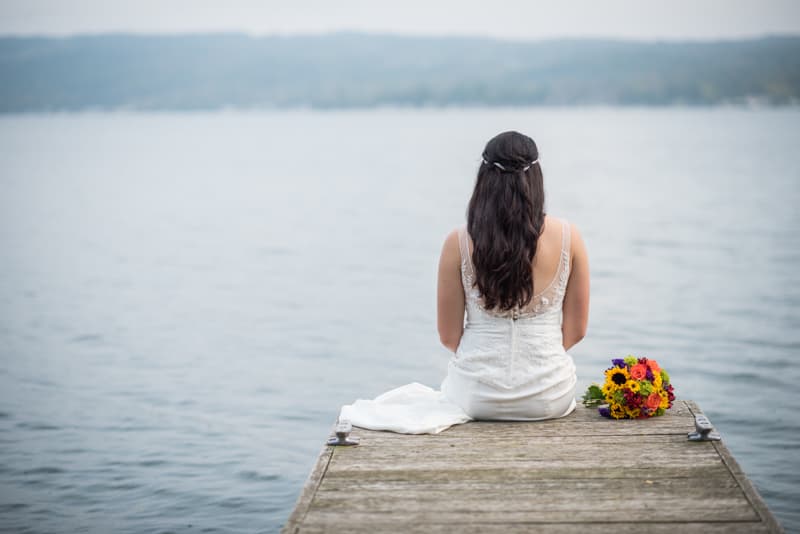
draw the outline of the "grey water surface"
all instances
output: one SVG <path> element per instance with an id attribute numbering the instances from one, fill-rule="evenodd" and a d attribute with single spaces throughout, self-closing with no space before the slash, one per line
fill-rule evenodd
<path id="1" fill-rule="evenodd" d="M 275 532 L 285 522 L 341 405 L 413 381 L 439 386 L 449 353 L 439 346 L 435 326 L 435 269 L 444 235 L 462 222 L 484 142 L 500 131 L 518 128 L 539 142 L 550 213 L 567 218 L 582 228 L 593 272 L 589 336 L 572 351 L 582 388 L 599 379 L 610 358 L 631 353 L 657 359 L 670 373 L 679 398 L 697 400 L 787 530 L 800 532 L 800 364 L 800 219 L 799 110 L 572 108 L 240 112 L 40 114 L 0 116 L 0 530 L 11 532 Z"/>

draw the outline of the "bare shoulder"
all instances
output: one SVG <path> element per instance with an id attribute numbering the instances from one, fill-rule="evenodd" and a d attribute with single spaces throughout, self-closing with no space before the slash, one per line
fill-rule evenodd
<path id="1" fill-rule="evenodd" d="M 585 247 L 581 233 L 577 225 L 566 219 L 552 216 L 546 214 L 544 231 L 549 232 L 552 236 L 561 235 L 562 229 L 564 223 L 568 224 L 570 232 L 570 250 L 572 255 L 585 253 Z"/>
<path id="2" fill-rule="evenodd" d="M 574 223 L 570 221 L 565 221 L 569 224 L 571 237 L 574 239 L 582 239 L 582 235 L 577 225 Z"/>
<path id="3" fill-rule="evenodd" d="M 550 239 L 555 242 L 560 242 L 563 231 L 562 229 L 564 222 L 568 222 L 565 219 L 547 214 L 545 217 L 542 235 Z M 574 236 L 574 229 L 572 234 Z M 574 226 L 570 224 L 571 227 Z"/>
<path id="4" fill-rule="evenodd" d="M 461 268 L 461 254 L 459 242 L 460 230 L 457 228 L 447 234 L 443 244 L 439 264 L 439 281 L 441 289 L 443 281 L 451 280 L 451 285 L 455 286 L 456 281 L 461 284 L 459 275 Z"/>
<path id="5" fill-rule="evenodd" d="M 573 258 L 578 257 L 584 258 L 586 255 L 586 249 L 582 234 L 576 224 L 569 222 L 570 230 L 570 247 Z"/>
<path id="6" fill-rule="evenodd" d="M 457 227 L 448 233 L 445 238 L 442 250 L 442 256 L 446 258 L 459 257 L 460 259 L 460 247 L 459 243 L 460 235 L 460 227 Z"/>
<path id="7" fill-rule="evenodd" d="M 458 239 L 461 232 L 462 227 L 461 226 L 453 228 L 447 235 L 445 240 L 449 241 L 458 242 Z"/>
<path id="8" fill-rule="evenodd" d="M 444 244 L 445 248 L 452 248 L 454 245 L 457 250 L 458 249 L 460 234 L 461 230 L 460 227 L 456 227 L 447 234 L 445 238 Z"/>

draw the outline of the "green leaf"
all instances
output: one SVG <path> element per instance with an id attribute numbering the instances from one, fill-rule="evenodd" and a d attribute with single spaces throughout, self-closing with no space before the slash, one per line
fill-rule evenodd
<path id="1" fill-rule="evenodd" d="M 604 403 L 605 399 L 601 389 L 599 385 L 595 384 L 591 384 L 587 389 L 582 398 L 584 406 L 597 406 Z"/>

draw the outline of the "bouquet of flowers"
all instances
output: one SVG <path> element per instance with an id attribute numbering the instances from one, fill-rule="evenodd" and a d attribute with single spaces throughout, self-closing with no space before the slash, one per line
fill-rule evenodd
<path id="1" fill-rule="evenodd" d="M 628 419 L 645 418 L 662 415 L 670 408 L 675 398 L 668 373 L 660 367 L 655 360 L 630 356 L 612 360 L 612 366 L 605 371 L 605 381 L 603 385 L 592 384 L 582 398 L 585 406 L 599 406 L 598 410 L 600 415 L 617 419 L 630 418 Z"/>

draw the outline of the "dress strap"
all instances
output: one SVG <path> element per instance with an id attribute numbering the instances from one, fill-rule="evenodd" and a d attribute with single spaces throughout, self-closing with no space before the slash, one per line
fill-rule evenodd
<path id="1" fill-rule="evenodd" d="M 471 283 L 474 278 L 473 275 L 473 268 L 471 258 L 469 251 L 469 236 L 465 225 L 458 229 L 459 240 L 459 247 L 461 258 L 461 263 L 462 273 L 464 280 Z"/>
<path id="2" fill-rule="evenodd" d="M 562 272 L 560 273 L 563 282 L 566 283 L 567 276 L 570 270 L 571 250 L 571 227 L 569 223 L 566 219 L 562 219 L 562 243 L 560 267 Z"/>

